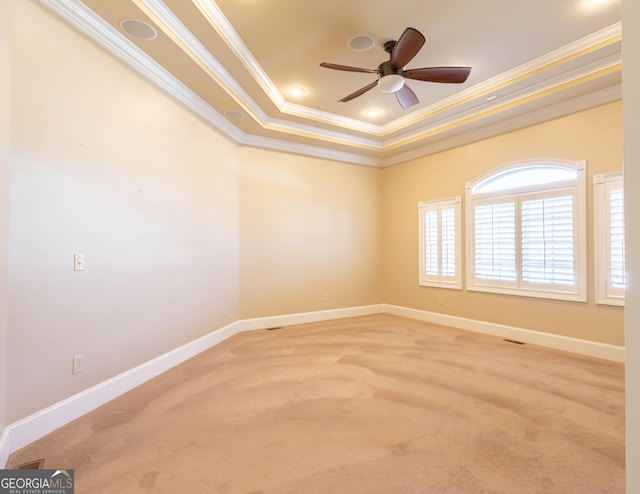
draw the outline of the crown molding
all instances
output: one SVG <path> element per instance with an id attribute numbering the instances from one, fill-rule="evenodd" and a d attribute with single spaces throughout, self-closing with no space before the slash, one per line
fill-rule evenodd
<path id="1" fill-rule="evenodd" d="M 384 142 L 383 150 L 395 147 L 424 138 L 452 127 L 458 127 L 472 121 L 477 120 L 489 115 L 494 114 L 515 106 L 520 106 L 527 103 L 580 84 L 586 80 L 611 72 L 619 71 L 622 63 L 620 53 L 577 68 L 536 84 L 528 86 L 507 96 L 462 112 L 445 119 L 438 120 L 434 124 L 428 125 L 410 133 L 406 133 Z"/>
<path id="2" fill-rule="evenodd" d="M 192 0 L 203 14 L 249 71 L 278 109 L 283 113 L 329 123 L 333 125 L 379 136 L 396 132 L 416 122 L 421 121 L 452 106 L 456 106 L 466 101 L 484 96 L 493 92 L 535 72 L 552 67 L 562 60 L 573 57 L 602 45 L 620 41 L 622 31 L 620 22 L 614 24 L 528 62 L 484 82 L 473 86 L 455 95 L 381 126 L 316 110 L 297 104 L 287 102 L 275 86 L 229 22 L 213 0 Z"/>
<path id="3" fill-rule="evenodd" d="M 205 101 L 179 81 L 165 69 L 133 44 L 109 24 L 78 0 L 41 0 L 41 2 L 119 59 L 135 70 L 207 121 L 236 142 L 240 142 L 244 134 Z"/>
<path id="4" fill-rule="evenodd" d="M 277 139 L 263 137 L 249 134 L 245 134 L 241 144 L 253 147 L 318 158 L 354 164 L 382 168 L 382 160 L 354 153 L 348 153 L 327 148 L 294 143 Z"/>
<path id="5" fill-rule="evenodd" d="M 366 148 L 378 149 L 382 146 L 378 141 L 361 137 L 357 137 L 337 131 L 332 131 L 308 125 L 289 122 L 285 120 L 269 117 L 224 67 L 186 27 L 161 0 L 131 0 L 162 29 L 164 33 L 180 46 L 183 51 L 241 106 L 243 110 L 263 128 L 289 134 L 306 136 L 323 141 L 344 144 L 350 146 L 355 145 Z M 281 109 L 285 106 L 282 98 L 274 98 L 275 86 L 269 81 L 272 89 L 266 88 L 268 76 L 260 68 L 260 73 L 256 75 L 259 64 L 247 50 L 245 57 L 241 59 L 275 104 Z M 245 47 L 227 20 L 223 18 L 221 36 L 231 36 L 234 46 Z M 196 6 L 202 4 L 207 6 L 206 16 L 219 12 L 214 3 L 195 0 Z M 215 25 L 217 31 L 219 26 Z"/>
<path id="6" fill-rule="evenodd" d="M 332 160 L 375 167 L 380 166 L 380 160 L 357 154 L 341 152 L 317 146 L 304 145 L 281 140 L 246 134 L 230 123 L 227 119 L 150 57 L 127 39 L 109 24 L 78 0 L 41 0 L 42 3 L 68 22 L 153 83 L 200 116 L 210 124 L 238 144 Z M 363 142 L 372 146 L 380 146 L 373 141 Z M 276 120 L 269 123 L 275 127 L 280 123 Z M 329 137 L 339 137 L 339 133 L 334 136 L 328 133 Z M 302 131 L 309 131 L 302 126 Z"/>
<path id="7" fill-rule="evenodd" d="M 244 65 L 280 112 L 294 116 L 306 118 L 365 133 L 376 134 L 380 133 L 380 126 L 371 123 L 345 117 L 331 113 L 317 110 L 297 104 L 287 102 L 242 40 L 213 0 L 193 0 L 193 2 L 203 15 Z M 142 0 L 156 3 L 159 0 Z"/>
<path id="8" fill-rule="evenodd" d="M 576 57 L 598 47 L 620 41 L 622 33 L 621 23 L 619 22 L 527 62 L 487 80 L 465 89 L 458 93 L 434 104 L 390 122 L 382 127 L 380 132 L 384 135 L 395 132 L 407 126 L 422 120 L 451 107 L 457 106 L 465 102 L 483 97 L 493 93 L 533 74 L 557 65 L 560 61 Z"/>
<path id="9" fill-rule="evenodd" d="M 170 95 L 238 144 L 349 163 L 382 168 L 554 118 L 620 99 L 620 87 L 616 86 L 580 97 L 481 128 L 464 130 L 465 123 L 484 112 L 499 111 L 499 107 L 526 98 L 619 63 L 619 59 L 614 56 L 565 74 L 538 86 L 514 94 L 509 101 L 497 101 L 474 111 L 463 112 L 423 129 L 383 142 L 270 117 L 258 106 L 213 56 L 209 53 L 160 0 L 132 0 L 146 12 L 153 7 L 152 16 L 186 47 L 206 66 L 208 71 L 243 108 L 265 128 L 297 136 L 354 147 L 353 153 L 244 133 L 195 93 L 79 0 L 40 0 L 43 4 Z M 459 96 L 443 100 L 438 109 L 464 99 L 474 99 L 477 95 L 495 91 L 496 86 L 513 79 L 604 43 L 618 42 L 622 31 L 619 23 L 490 80 L 467 89 Z M 435 137 L 432 142 L 403 153 L 400 147 L 438 133 L 444 134 L 441 138 Z M 358 148 L 379 153 L 378 158 L 356 152 Z M 379 128 L 381 136 L 393 127 L 368 126 Z M 459 128 L 455 136 L 444 137 L 453 128 Z M 392 156 L 382 157 L 392 151 L 398 147 L 398 152 Z M 429 111 L 434 112 L 436 107 L 432 106 Z M 193 0 L 203 2 L 210 0 Z"/>
<path id="10" fill-rule="evenodd" d="M 554 105 L 529 112 L 525 114 L 502 120 L 494 124 L 484 125 L 479 128 L 449 137 L 437 140 L 426 145 L 409 151 L 398 153 L 382 160 L 380 167 L 384 168 L 427 156 L 485 139 L 517 130 L 599 106 L 621 100 L 622 96 L 622 87 L 620 83 L 588 94 L 570 99 Z"/>
<path id="11" fill-rule="evenodd" d="M 208 22 L 219 34 L 236 55 L 242 62 L 265 92 L 277 107 L 280 108 L 285 104 L 285 100 L 281 94 L 264 71 L 259 63 L 251 53 L 230 23 L 214 1 L 208 0 L 193 0 L 194 5 L 198 8 Z M 160 4 L 159 0 L 142 0 L 147 3 Z"/>

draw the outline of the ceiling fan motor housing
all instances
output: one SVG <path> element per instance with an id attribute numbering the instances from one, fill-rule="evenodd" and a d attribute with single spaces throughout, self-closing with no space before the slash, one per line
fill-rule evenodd
<path id="1" fill-rule="evenodd" d="M 394 74 L 399 75 L 403 77 L 405 76 L 405 71 L 400 68 L 396 68 L 392 66 L 391 61 L 386 61 L 379 65 L 377 70 L 380 77 L 381 78 L 388 75 Z"/>
<path id="2" fill-rule="evenodd" d="M 378 68 L 379 77 L 378 86 L 381 91 L 385 93 L 395 93 L 401 89 L 404 85 L 404 71 L 401 69 L 393 67 L 390 61 L 382 63 Z"/>

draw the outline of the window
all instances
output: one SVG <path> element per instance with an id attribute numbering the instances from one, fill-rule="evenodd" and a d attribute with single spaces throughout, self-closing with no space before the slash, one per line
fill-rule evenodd
<path id="1" fill-rule="evenodd" d="M 466 184 L 467 272 L 467 288 L 471 290 L 578 301 L 586 301 L 586 258 L 585 163 L 546 159 L 517 162 L 501 167 Z"/>
<path id="2" fill-rule="evenodd" d="M 618 305 L 623 306 L 626 286 L 625 269 L 624 193 L 622 174 L 599 175 L 594 176 L 594 210 L 595 223 L 594 228 L 596 264 L 595 268 L 596 302 L 601 304 Z"/>
<path id="3" fill-rule="evenodd" d="M 419 203 L 419 284 L 425 286 L 435 286 L 461 289 L 461 283 L 461 229 L 460 225 L 461 207 L 461 198 L 457 197 L 444 200 Z"/>

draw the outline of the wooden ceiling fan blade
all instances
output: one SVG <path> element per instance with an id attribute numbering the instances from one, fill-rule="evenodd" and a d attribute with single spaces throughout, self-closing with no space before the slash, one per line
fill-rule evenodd
<path id="1" fill-rule="evenodd" d="M 351 72 L 370 73 L 377 73 L 377 69 L 367 69 L 348 66 L 341 65 L 337 64 L 323 62 L 319 66 L 331 69 Z"/>
<path id="2" fill-rule="evenodd" d="M 362 88 L 339 100 L 341 102 L 346 102 L 356 98 L 356 97 L 360 96 L 370 90 L 377 86 L 378 82 L 378 80 L 377 80 Z"/>
<path id="3" fill-rule="evenodd" d="M 465 82 L 471 71 L 471 67 L 431 67 L 427 68 L 422 68 L 406 70 L 404 74 L 405 78 L 423 81 L 441 83 L 452 83 L 457 84 Z"/>
<path id="4" fill-rule="evenodd" d="M 398 102 L 404 110 L 420 102 L 419 99 L 413 90 L 405 83 L 401 89 L 395 92 L 396 97 Z"/>
<path id="5" fill-rule="evenodd" d="M 403 33 L 396 43 L 391 53 L 390 61 L 393 67 L 402 69 L 411 61 L 420 50 L 425 43 L 425 37 L 416 29 L 408 27 Z"/>

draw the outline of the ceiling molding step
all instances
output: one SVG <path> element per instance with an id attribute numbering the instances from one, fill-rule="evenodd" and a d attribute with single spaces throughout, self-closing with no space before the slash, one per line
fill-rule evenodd
<path id="1" fill-rule="evenodd" d="M 483 114 L 491 114 L 497 112 L 501 109 L 525 104 L 535 99 L 547 96 L 551 93 L 562 91 L 572 84 L 578 85 L 591 76 L 597 77 L 599 73 L 605 73 L 611 69 L 619 71 L 621 66 L 621 58 L 619 53 L 580 67 L 534 85 L 528 86 L 505 97 L 497 99 L 487 104 L 481 105 L 437 121 L 433 124 L 411 132 L 403 134 L 388 140 L 384 141 L 383 151 L 390 147 L 400 147 L 404 144 L 417 140 L 422 136 L 432 135 L 448 127 L 464 125 L 464 121 L 481 119 Z"/>
<path id="2" fill-rule="evenodd" d="M 282 140 L 246 134 L 241 143 L 243 145 L 288 153 L 329 160 L 342 162 L 355 165 L 361 165 L 380 168 L 382 164 L 381 160 L 363 155 L 352 153 L 348 153 L 330 149 L 285 141 Z"/>
<path id="3" fill-rule="evenodd" d="M 223 66 L 185 26 L 161 0 L 132 0 L 145 14 L 154 20 L 157 25 L 173 40 L 178 44 L 187 55 L 195 62 L 250 115 L 261 124 L 266 120 L 267 115 Z"/>
<path id="4" fill-rule="evenodd" d="M 216 128 L 238 143 L 242 140 L 244 133 L 235 126 L 206 102 L 156 62 L 100 17 L 78 0 L 41 0 L 41 2 L 107 50 L 113 55 L 200 116 Z"/>
<path id="5" fill-rule="evenodd" d="M 379 125 L 331 113 L 318 110 L 300 105 L 295 103 L 285 102 L 285 104 L 280 108 L 281 112 L 292 116 L 308 118 L 317 121 L 330 124 L 339 127 L 378 136 L 382 133 L 382 127 Z"/>
<path id="6" fill-rule="evenodd" d="M 547 67 L 552 66 L 564 59 L 607 41 L 616 40 L 621 36 L 621 23 L 618 22 L 604 29 L 527 62 L 476 85 L 470 87 L 456 94 L 408 115 L 401 117 L 382 126 L 381 131 L 383 135 L 395 132 L 410 124 L 427 118 L 432 114 L 441 112 L 445 108 L 458 105 L 462 102 L 482 97 L 494 92 L 498 89 L 509 85 L 515 80 L 519 80 L 531 72 L 539 71 Z"/>
<path id="7" fill-rule="evenodd" d="M 604 42 L 616 39 L 621 36 L 621 22 L 617 23 L 519 66 L 483 83 L 472 87 L 440 102 L 381 126 L 313 109 L 296 104 L 288 103 L 277 89 L 258 62 L 213 0 L 192 0 L 242 62 L 275 105 L 281 112 L 295 116 L 304 117 L 345 128 L 376 135 L 383 135 L 395 132 L 404 127 L 440 111 L 448 106 L 455 105 L 471 97 L 478 98 L 533 71 L 537 71 Z"/>
<path id="8" fill-rule="evenodd" d="M 285 101 L 283 97 L 257 61 L 214 1 L 208 0 L 193 0 L 194 5 L 198 8 L 203 15 L 242 62 L 275 105 L 280 108 L 284 105 Z M 151 0 L 155 3 L 159 0 Z M 142 0 L 146 2 L 150 0 Z"/>
<path id="9" fill-rule="evenodd" d="M 123 35 L 79 0 L 39 0 L 46 6 L 84 34 L 114 55 L 238 144 L 366 166 L 386 167 L 514 130 L 620 99 L 621 91 L 619 85 L 604 89 L 494 124 L 468 130 L 451 137 L 434 137 L 424 146 L 386 158 L 377 158 L 356 152 L 358 148 L 382 152 L 389 151 L 388 146 L 400 147 L 404 141 L 417 141 L 422 135 L 436 132 L 478 112 L 477 108 L 440 121 L 427 129 L 401 136 L 384 143 L 376 140 L 269 117 L 249 96 L 237 82 L 160 0 L 132 0 L 138 5 L 143 2 L 142 11 L 151 11 L 157 20 L 215 75 L 217 81 L 264 128 L 270 128 L 290 134 L 354 147 L 354 152 L 350 153 L 277 139 L 261 137 L 243 132 Z M 448 98 L 419 112 L 419 116 L 404 117 L 382 127 L 370 124 L 365 127 L 368 134 L 383 135 L 400 126 L 463 100 L 470 100 L 493 91 L 498 84 L 502 84 L 586 49 L 611 40 L 617 42 L 621 34 L 620 22 L 489 80 L 465 90 L 454 97 Z M 619 64 L 618 53 L 552 78 L 556 85 L 601 69 L 603 63 Z M 358 120 L 346 119 L 333 115 L 331 123 L 343 128 Z M 295 104 L 286 104 L 287 111 L 305 108 Z M 510 99 L 525 98 L 523 90 L 512 95 Z M 541 85 L 526 88 L 532 92 L 545 90 Z M 317 121 L 326 112 L 311 111 Z M 504 105 L 506 100 L 493 103 L 497 107 Z M 483 105 L 480 113 L 488 111 L 489 107 Z M 208 0 L 194 0 L 202 3 Z"/>
<path id="10" fill-rule="evenodd" d="M 340 132 L 323 129 L 303 124 L 293 123 L 278 119 L 267 119 L 264 123 L 264 128 L 285 132 L 289 134 L 300 135 L 313 139 L 340 144 L 356 148 L 360 147 L 378 151 L 382 149 L 383 145 L 379 141 L 351 135 Z"/>
<path id="11" fill-rule="evenodd" d="M 380 130 L 380 126 L 359 120 L 345 117 L 335 114 L 314 109 L 286 101 L 258 62 L 213 0 L 193 0 L 195 5 L 236 55 L 280 112 L 294 116 L 307 118 L 336 126 L 367 133 L 378 134 Z M 147 2 L 159 3 L 159 0 L 141 0 Z"/>
<path id="12" fill-rule="evenodd" d="M 118 31 L 78 0 L 41 0 L 42 3 L 111 53 L 173 97 L 203 118 L 238 144 L 245 144 L 256 141 L 256 146 L 308 155 L 369 166 L 378 166 L 378 162 L 374 159 L 354 154 L 336 152 L 319 147 L 293 144 L 275 139 L 256 140 L 255 136 L 247 136 L 201 98 L 172 75 Z M 377 141 L 355 138 L 339 133 L 326 131 L 325 138 L 329 140 L 350 144 L 354 139 L 363 146 L 379 149 L 380 145 Z M 310 130 L 325 132 L 324 130 L 300 125 L 287 125 L 286 129 L 291 133 L 308 135 Z M 278 125 L 283 122 L 267 122 L 267 125 Z"/>
<path id="13" fill-rule="evenodd" d="M 355 141 L 358 145 L 377 149 L 381 147 L 377 141 L 356 137 L 336 131 L 331 131 L 308 125 L 299 124 L 269 117 L 222 65 L 183 24 L 161 0 L 132 0 L 135 4 L 161 28 L 170 38 L 179 43 L 183 51 L 188 55 L 254 119 L 261 127 L 295 135 L 304 135 L 312 138 L 329 142 L 337 142 L 348 145 Z"/>
<path id="14" fill-rule="evenodd" d="M 478 129 L 435 141 L 424 146 L 389 157 L 381 159 L 381 167 L 385 168 L 434 154 L 517 130 L 599 106 L 621 100 L 622 96 L 622 88 L 620 84 L 578 97 L 544 108 L 537 110 L 493 124 L 484 126 Z"/>

